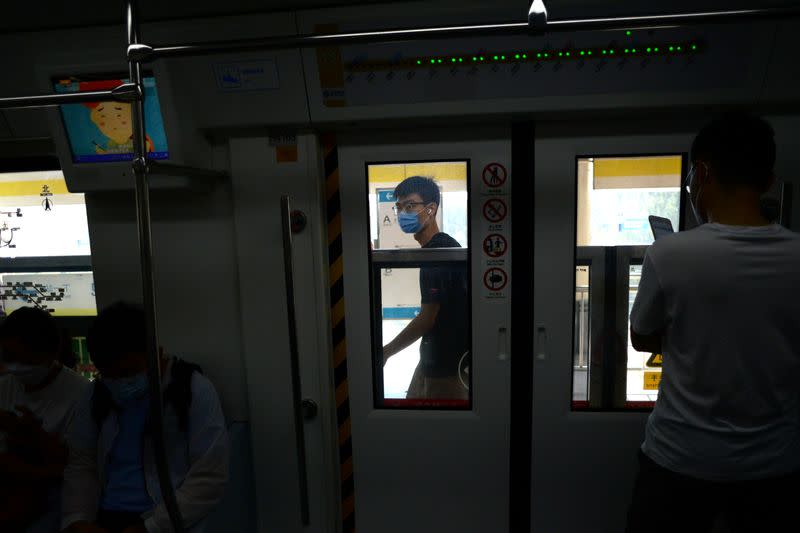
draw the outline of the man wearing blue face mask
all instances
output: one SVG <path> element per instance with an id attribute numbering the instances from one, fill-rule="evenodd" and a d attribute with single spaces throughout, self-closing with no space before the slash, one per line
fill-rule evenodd
<path id="1" fill-rule="evenodd" d="M 628 533 L 708 532 L 719 515 L 726 517 L 732 533 L 782 531 L 793 518 L 800 475 L 800 235 L 769 221 L 762 213 L 760 198 L 773 182 L 776 147 L 772 127 L 760 118 L 737 113 L 715 120 L 700 131 L 691 148 L 688 193 L 699 227 L 659 239 L 647 250 L 636 300 L 631 311 L 631 341 L 636 350 L 663 354 L 663 372 L 656 405 L 647 422 L 644 441 L 639 452 L 639 471 L 628 518 Z M 653 513 L 653 502 L 663 511 Z"/>
<path id="2" fill-rule="evenodd" d="M 418 315 L 390 342 L 383 348 L 384 362 L 421 338 L 420 360 L 409 387 L 407 399 L 447 399 L 464 400 L 468 398 L 468 390 L 461 382 L 459 375 L 459 364 L 469 349 L 469 308 L 466 265 L 459 264 L 424 266 L 420 268 L 421 309 Z M 441 202 L 441 193 L 433 178 L 414 176 L 406 179 L 396 187 L 395 194 L 397 201 L 395 209 L 400 227 L 405 233 L 412 234 L 422 248 L 460 248 L 460 244 L 448 234 L 440 231 L 436 218 Z"/>
<path id="3" fill-rule="evenodd" d="M 89 332 L 87 343 L 91 358 L 101 375 L 77 409 L 75 422 L 68 436 L 70 456 L 64 476 L 64 497 L 62 526 L 75 533 L 111 533 L 172 532 L 170 520 L 162 501 L 149 430 L 150 419 L 144 313 L 136 306 L 118 303 L 101 312 Z M 228 438 L 222 410 L 213 385 L 202 374 L 197 366 L 162 354 L 161 365 L 165 423 L 165 440 L 173 484 L 184 525 L 189 532 L 202 531 L 204 519 L 220 501 L 228 476 Z"/>
<path id="4" fill-rule="evenodd" d="M 50 532 L 58 530 L 60 515 L 60 486 L 62 473 L 66 462 L 66 449 L 63 443 L 63 438 L 71 423 L 76 405 L 89 386 L 88 380 L 57 362 L 62 340 L 56 322 L 48 312 L 40 309 L 24 307 L 12 312 L 0 326 L 0 479 L 0 531 L 19 532 Z"/>

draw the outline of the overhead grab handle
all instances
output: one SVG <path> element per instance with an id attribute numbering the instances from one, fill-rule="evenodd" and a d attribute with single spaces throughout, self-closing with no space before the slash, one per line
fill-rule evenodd
<path id="1" fill-rule="evenodd" d="M 546 30 L 548 19 L 548 14 L 546 6 L 544 4 L 543 0 L 533 0 L 528 13 L 528 25 L 533 32 L 542 33 Z"/>

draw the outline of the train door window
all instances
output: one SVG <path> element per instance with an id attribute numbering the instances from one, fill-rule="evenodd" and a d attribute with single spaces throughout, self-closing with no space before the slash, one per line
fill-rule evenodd
<path id="1" fill-rule="evenodd" d="M 636 296 L 645 248 L 654 241 L 647 217 L 654 215 L 671 219 L 674 228 L 680 228 L 683 196 L 681 187 L 684 163 L 682 155 L 622 157 L 582 157 L 577 159 L 577 194 L 575 300 L 574 306 L 573 409 L 589 408 L 608 409 L 647 407 L 655 401 L 660 377 L 660 354 L 643 354 L 633 349 L 630 339 L 630 311 Z"/>
<path id="2" fill-rule="evenodd" d="M 576 269 L 574 327 L 574 338 L 573 342 L 574 352 L 573 377 L 573 402 L 588 403 L 589 387 L 589 365 L 591 345 L 590 340 L 591 310 L 590 306 L 591 302 L 589 291 L 590 265 L 577 265 Z"/>
<path id="3" fill-rule="evenodd" d="M 367 165 L 373 305 L 373 329 L 375 395 L 377 407 L 413 408 L 470 408 L 470 323 L 468 185 L 468 163 L 464 161 L 372 163 Z"/>
<path id="4" fill-rule="evenodd" d="M 628 276 L 627 341 L 627 373 L 626 402 L 630 405 L 647 404 L 655 401 L 657 397 L 657 391 L 661 375 L 661 356 L 657 354 L 652 354 L 635 351 L 630 336 L 630 314 L 637 292 L 642 270 L 642 265 L 640 261 L 635 261 L 639 264 L 630 264 L 628 268 Z"/>
<path id="5" fill-rule="evenodd" d="M 578 195 L 577 246 L 604 246 L 649 245 L 654 241 L 648 221 L 648 215 L 655 215 L 671 219 L 674 228 L 679 228 L 680 212 L 682 155 L 669 155 L 665 156 L 640 157 L 578 158 Z"/>
<path id="6" fill-rule="evenodd" d="M 85 338 L 89 317 L 97 314 L 87 215 L 84 194 L 69 193 L 57 160 L 35 158 L 31 160 L 0 161 L 0 318 L 23 306 L 40 308 L 52 313 L 63 329 L 72 336 L 70 365 L 90 376 L 93 372 L 85 348 Z"/>

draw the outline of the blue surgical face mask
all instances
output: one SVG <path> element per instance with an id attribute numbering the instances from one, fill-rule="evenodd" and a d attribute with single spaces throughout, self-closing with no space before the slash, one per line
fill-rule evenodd
<path id="1" fill-rule="evenodd" d="M 409 234 L 416 234 L 422 229 L 422 225 L 419 221 L 417 213 L 408 213 L 402 212 L 398 214 L 398 222 L 402 231 Z"/>
<path id="2" fill-rule="evenodd" d="M 103 378 L 103 382 L 109 390 L 113 400 L 116 404 L 121 406 L 142 397 L 147 393 L 148 387 L 148 379 L 146 374 L 138 374 L 138 375 L 126 378 L 114 379 Z"/>

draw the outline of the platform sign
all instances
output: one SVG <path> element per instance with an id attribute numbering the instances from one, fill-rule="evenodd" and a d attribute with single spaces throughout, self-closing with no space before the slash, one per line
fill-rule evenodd
<path id="1" fill-rule="evenodd" d="M 643 390 L 658 390 L 659 386 L 661 380 L 662 372 L 658 371 L 645 371 L 643 378 Z"/>
<path id="2" fill-rule="evenodd" d="M 646 367 L 663 367 L 663 358 L 662 354 L 653 353 L 649 358 L 646 363 Z"/>

